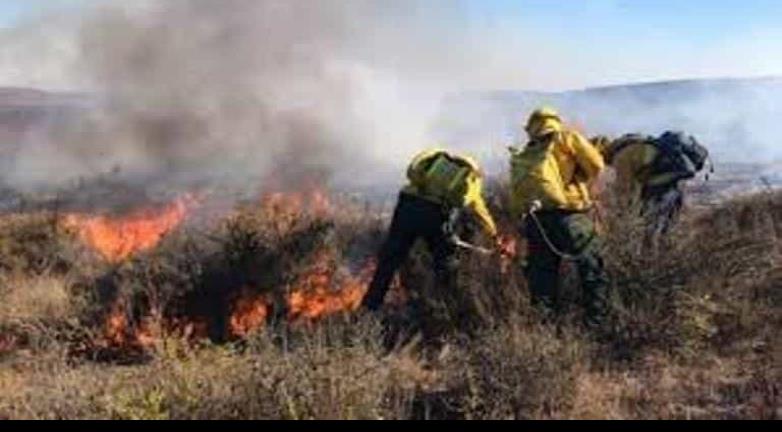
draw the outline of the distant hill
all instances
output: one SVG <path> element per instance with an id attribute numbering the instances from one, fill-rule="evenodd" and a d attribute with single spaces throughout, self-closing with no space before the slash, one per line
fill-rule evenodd
<path id="1" fill-rule="evenodd" d="M 521 123 L 535 107 L 545 104 L 556 107 L 571 124 L 589 135 L 600 134 L 618 135 L 629 132 L 656 134 L 668 129 L 680 129 L 692 134 L 711 149 L 718 170 L 713 184 L 733 190 L 743 190 L 782 184 L 782 176 L 778 174 L 782 159 L 782 146 L 777 142 L 782 134 L 782 78 L 687 80 L 603 87 L 563 92 L 498 91 L 472 92 L 450 95 L 442 100 L 440 115 L 432 126 L 437 140 L 444 145 L 464 149 L 479 158 L 490 175 L 505 172 L 507 161 L 506 146 L 514 143 Z M 29 134 L 34 133 L 49 122 L 69 121 L 96 101 L 87 95 L 72 93 L 55 93 L 26 88 L 0 88 L 0 168 L 9 169 L 13 153 Z"/>

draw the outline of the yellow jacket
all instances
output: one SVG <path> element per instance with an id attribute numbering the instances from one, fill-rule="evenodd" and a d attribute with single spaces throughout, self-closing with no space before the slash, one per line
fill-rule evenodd
<path id="1" fill-rule="evenodd" d="M 644 186 L 653 186 L 666 184 L 671 182 L 676 174 L 666 173 L 652 175 L 649 169 L 660 152 L 652 145 L 639 142 L 627 146 L 618 151 L 611 159 L 610 164 L 614 169 L 616 174 L 615 183 L 615 189 L 619 195 L 631 201 L 640 200 Z"/>
<path id="2" fill-rule="evenodd" d="M 578 132 L 564 128 L 560 126 L 551 139 L 551 153 L 556 163 L 556 170 L 542 171 L 545 176 L 559 176 L 555 179 L 545 178 L 544 181 L 551 185 L 555 185 L 562 190 L 556 191 L 559 198 L 552 200 L 541 200 L 544 209 L 581 210 L 589 209 L 592 205 L 588 186 L 599 176 L 605 165 L 602 156 L 596 147 Z M 511 206 L 517 216 L 520 212 L 527 211 L 523 208 L 527 203 L 522 203 L 528 196 L 529 191 L 516 189 L 511 195 Z M 543 145 L 532 142 L 528 145 Z"/>
<path id="3" fill-rule="evenodd" d="M 483 197 L 483 183 L 482 174 L 476 162 L 467 156 L 449 154 L 467 163 L 470 168 L 466 178 L 466 188 L 460 193 L 459 204 L 475 213 L 486 232 L 494 238 L 497 234 L 497 229 L 494 221 Z M 419 153 L 410 164 L 407 171 L 409 183 L 403 188 L 403 192 L 430 200 L 439 204 L 453 205 L 453 203 L 446 203 L 442 197 L 429 195 L 423 188 L 425 184 L 425 162 L 431 160 L 432 157 L 446 151 L 441 149 L 431 149 Z"/>

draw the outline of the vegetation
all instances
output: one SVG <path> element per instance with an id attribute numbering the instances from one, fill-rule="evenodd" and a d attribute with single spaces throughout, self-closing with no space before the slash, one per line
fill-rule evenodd
<path id="1" fill-rule="evenodd" d="M 689 209 L 673 233 L 653 246 L 639 246 L 640 225 L 631 213 L 617 209 L 606 196 L 602 220 L 606 259 L 613 285 L 613 315 L 606 327 L 590 332 L 580 326 L 577 290 L 565 283 L 559 297 L 565 312 L 556 322 L 542 322 L 530 306 L 521 271 L 523 252 L 511 262 L 464 252 L 458 290 L 438 293 L 427 269 L 429 257 L 418 248 L 399 277 L 408 301 L 392 303 L 380 317 L 345 311 L 313 320 L 287 321 L 272 303 L 283 301 L 319 260 L 328 260 L 328 285 L 339 288 L 370 264 L 386 221 L 371 210 L 343 206 L 325 214 L 267 206 L 248 206 L 208 228 L 182 225 L 156 248 L 119 263 L 106 263 L 51 215 L 36 213 L 3 216 L 0 229 L 0 418 L 231 419 L 437 419 L 647 418 L 778 419 L 782 414 L 782 340 L 782 262 L 780 252 L 782 225 L 782 194 L 764 194 L 733 200 L 713 208 Z M 269 300 L 265 324 L 239 334 L 230 331 L 238 299 L 249 294 Z M 107 335 L 108 319 L 119 312 L 122 335 Z M 501 215 L 501 192 L 494 201 Z M 566 265 L 565 281 L 574 278 Z"/>

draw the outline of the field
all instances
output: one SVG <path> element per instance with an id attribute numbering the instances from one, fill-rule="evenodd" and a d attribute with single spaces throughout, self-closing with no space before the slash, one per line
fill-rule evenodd
<path id="1" fill-rule="evenodd" d="M 612 319 L 602 328 L 587 332 L 579 323 L 578 292 L 572 288 L 572 272 L 566 265 L 560 301 L 564 313 L 554 322 L 544 322 L 530 306 L 522 275 L 523 243 L 517 238 L 518 255 L 511 259 L 463 253 L 458 290 L 438 293 L 428 271 L 428 255 L 417 249 L 396 281 L 385 312 L 377 317 L 355 311 L 374 267 L 373 255 L 384 235 L 388 215 L 371 206 L 319 193 L 275 194 L 237 206 L 218 218 L 198 218 L 200 199 L 184 197 L 165 206 L 106 216 L 38 210 L 4 214 L 0 227 L 0 419 L 256 419 L 550 419 L 779 419 L 782 415 L 782 290 L 782 194 L 767 192 L 736 198 L 712 207 L 690 208 L 673 233 L 654 248 L 639 247 L 639 222 L 606 199 L 601 223 L 613 291 Z M 491 202 L 507 233 L 514 225 L 503 219 L 503 189 L 495 187 Z"/>

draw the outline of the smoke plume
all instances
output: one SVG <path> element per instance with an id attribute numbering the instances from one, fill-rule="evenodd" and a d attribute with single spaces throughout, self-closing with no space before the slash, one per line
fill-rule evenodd
<path id="1" fill-rule="evenodd" d="M 506 145 L 518 140 L 522 119 L 539 104 L 552 104 L 587 133 L 621 134 L 627 132 L 661 133 L 664 129 L 682 129 L 697 136 L 712 150 L 717 162 L 760 161 L 782 156 L 777 147 L 780 81 L 692 82 L 554 93 L 501 91 L 486 93 L 488 89 L 507 86 L 547 88 L 544 75 L 554 80 L 573 79 L 597 66 L 569 62 L 558 48 L 568 42 L 502 26 L 469 25 L 460 1 L 304 0 L 146 0 L 129 6 L 105 5 L 55 19 L 44 16 L 20 29 L 0 34 L 0 81 L 81 91 L 63 107 L 46 111 L 47 128 L 27 131 L 12 152 L 4 147 L 0 177 L 5 187 L 20 191 L 55 190 L 107 175 L 145 196 L 153 189 L 174 192 L 219 188 L 243 195 L 256 195 L 260 190 L 298 189 L 316 186 L 389 193 L 403 181 L 404 166 L 415 151 L 437 144 L 468 151 L 482 162 L 491 176 L 506 172 Z"/>
<path id="2" fill-rule="evenodd" d="M 445 5 L 398 2 L 326 0 L 321 1 L 291 0 L 175 0 L 96 8 L 79 17 L 75 38 L 76 61 L 68 62 L 67 76 L 76 76 L 90 101 L 76 116 L 52 116 L 45 133 L 28 134 L 5 181 L 17 189 L 50 188 L 109 172 L 126 182 L 151 187 L 190 189 L 217 185 L 252 192 L 262 188 L 287 189 L 326 184 L 361 187 L 398 182 L 400 169 L 411 152 L 432 144 L 430 126 L 441 96 L 457 78 L 443 79 L 445 59 L 459 61 L 445 50 L 454 40 L 424 26 L 427 17 L 438 7 L 447 15 Z"/>

